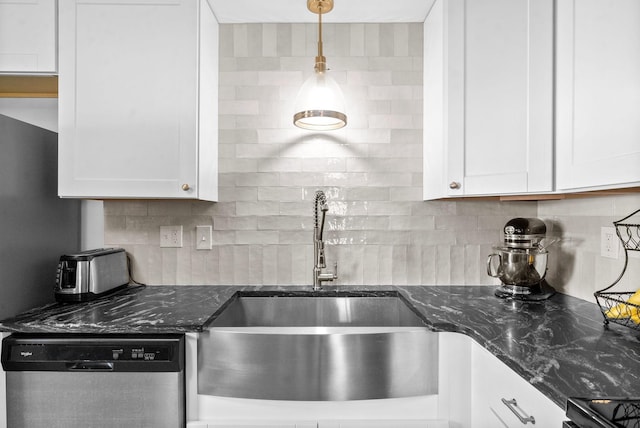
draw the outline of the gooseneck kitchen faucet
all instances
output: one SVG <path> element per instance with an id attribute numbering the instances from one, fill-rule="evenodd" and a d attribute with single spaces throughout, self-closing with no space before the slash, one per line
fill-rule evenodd
<path id="1" fill-rule="evenodd" d="M 314 246 L 313 291 L 322 289 L 321 283 L 325 281 L 332 281 L 337 279 L 337 262 L 334 263 L 334 272 L 322 272 L 326 266 L 324 250 L 323 234 L 326 214 L 328 207 L 326 196 L 323 191 L 319 190 L 315 193 L 314 208 L 314 234 L 313 238 Z M 321 212 L 321 221 L 319 221 L 319 209 Z"/>

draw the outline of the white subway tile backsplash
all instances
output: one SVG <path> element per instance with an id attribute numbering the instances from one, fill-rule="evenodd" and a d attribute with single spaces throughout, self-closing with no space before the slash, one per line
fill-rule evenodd
<path id="1" fill-rule="evenodd" d="M 236 216 L 271 216 L 280 214 L 280 203 L 276 201 L 263 201 L 259 202 L 237 201 L 236 204 Z"/>
<path id="2" fill-rule="evenodd" d="M 257 230 L 260 220 L 264 217 L 250 216 L 235 217 L 227 216 L 221 216 L 216 218 L 214 226 L 217 231 L 227 231 L 250 230 L 252 231 Z"/>
<path id="3" fill-rule="evenodd" d="M 233 48 L 232 52 L 234 57 L 246 57 L 249 55 L 249 51 L 248 46 L 250 42 L 248 38 L 247 24 L 239 24 L 233 26 Z"/>
<path id="4" fill-rule="evenodd" d="M 278 246 L 263 246 L 262 249 L 262 262 L 263 284 L 268 285 L 278 285 Z"/>
<path id="5" fill-rule="evenodd" d="M 258 74 L 258 78 L 257 82 L 253 82 L 258 86 L 269 86 L 292 85 L 302 85 L 303 81 L 303 73 L 296 71 L 289 72 L 283 71 L 260 71 Z"/>
<path id="6" fill-rule="evenodd" d="M 460 215 L 455 216 L 440 216 L 436 217 L 435 222 L 435 228 L 439 230 L 447 230 L 459 232 L 474 231 L 478 229 L 478 220 L 476 216 L 466 215 L 468 216 Z"/>
<path id="7" fill-rule="evenodd" d="M 372 57 L 369 61 L 369 70 L 378 71 L 382 70 L 401 71 L 412 71 L 421 70 L 423 67 L 416 68 L 417 64 L 421 64 L 421 62 L 416 63 L 412 58 L 408 57 Z"/>
<path id="8" fill-rule="evenodd" d="M 319 158 L 315 159 L 303 159 L 302 163 L 302 167 L 303 171 L 316 172 L 342 172 L 346 171 L 346 160 L 343 158 Z"/>
<path id="9" fill-rule="evenodd" d="M 257 159 L 257 172 L 296 172 L 302 170 L 302 163 L 301 159 L 295 158 L 266 158 L 262 159 Z"/>
<path id="10" fill-rule="evenodd" d="M 244 71 L 232 70 L 230 71 L 220 71 L 219 75 L 219 79 L 220 87 L 232 86 L 255 86 L 258 79 L 259 72 L 254 70 Z M 226 112 L 220 111 L 221 114 L 226 114 Z"/>
<path id="11" fill-rule="evenodd" d="M 279 215 L 290 216 L 297 216 L 310 215 L 312 211 L 311 204 L 306 201 L 290 202 L 292 201 L 281 201 L 279 207 Z"/>
<path id="12" fill-rule="evenodd" d="M 457 285 L 452 281 L 451 274 L 452 259 L 451 254 L 451 245 L 437 245 L 435 248 L 435 284 L 439 285 L 442 284 L 452 284 Z"/>
<path id="13" fill-rule="evenodd" d="M 349 43 L 349 49 L 348 56 L 365 56 L 365 24 L 354 24 L 349 27 L 350 34 Z"/>
<path id="14" fill-rule="evenodd" d="M 640 200 L 639 196 L 635 194 L 629 195 L 622 195 L 618 196 L 613 199 L 614 211 L 614 215 L 617 220 L 624 218 L 636 211 L 640 209 Z"/>
<path id="15" fill-rule="evenodd" d="M 392 24 L 390 27 L 392 32 L 393 48 L 393 56 L 409 57 L 409 30 L 410 26 L 403 24 L 399 23 L 397 24 Z"/>
<path id="16" fill-rule="evenodd" d="M 231 101 L 219 100 L 219 108 L 227 114 L 238 115 L 253 115 L 258 114 L 258 101 Z"/>
<path id="17" fill-rule="evenodd" d="M 236 173 L 241 172 L 251 172 L 256 171 L 259 160 L 255 159 L 241 158 L 231 158 L 219 163 L 219 173 L 223 173 L 232 172 Z"/>
<path id="18" fill-rule="evenodd" d="M 230 175 L 232 178 L 232 183 L 239 187 L 250 186 L 272 185 L 276 185 L 280 182 L 281 174 L 274 172 L 265 173 L 265 172 L 258 173 L 257 171 L 253 173 L 231 173 Z M 220 175 L 223 177 L 225 175 Z"/>
<path id="19" fill-rule="evenodd" d="M 450 252 L 449 250 L 450 258 L 450 280 L 449 280 L 451 284 L 465 284 L 465 272 L 464 268 L 465 264 L 465 247 L 460 245 L 450 246 Z"/>
<path id="20" fill-rule="evenodd" d="M 300 57 L 298 58 L 306 57 L 307 47 L 307 30 L 305 24 L 292 24 L 290 28 L 291 30 L 291 53 L 286 57 Z M 272 34 L 265 34 L 265 37 L 272 37 Z M 276 28 L 278 24 L 269 24 Z"/>
<path id="21" fill-rule="evenodd" d="M 292 272 L 294 268 L 293 264 L 294 262 L 293 254 L 294 252 L 293 246 L 289 245 L 277 245 L 277 261 L 276 259 L 277 266 L 276 279 L 278 284 L 294 284 Z"/>
<path id="22" fill-rule="evenodd" d="M 275 186 L 272 187 L 268 186 L 263 186 L 259 188 L 258 195 L 258 201 L 284 201 L 288 202 L 293 201 L 301 201 L 304 195 L 300 188 L 293 187 Z"/>
<path id="23" fill-rule="evenodd" d="M 389 86 L 393 84 L 392 79 L 392 71 L 386 71 L 348 70 L 347 73 L 347 80 L 346 84 L 350 86 L 359 86 L 363 89 L 367 89 L 370 85 L 383 86 Z"/>

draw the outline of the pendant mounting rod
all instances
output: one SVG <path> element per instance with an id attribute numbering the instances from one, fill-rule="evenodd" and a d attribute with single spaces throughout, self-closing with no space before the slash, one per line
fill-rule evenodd
<path id="1" fill-rule="evenodd" d="M 308 0 L 307 3 L 308 10 L 318 15 L 318 55 L 316 56 L 315 67 L 314 66 L 315 71 L 321 73 L 326 71 L 326 59 L 323 54 L 322 33 L 322 14 L 330 12 L 333 8 L 334 4 L 333 0 Z"/>

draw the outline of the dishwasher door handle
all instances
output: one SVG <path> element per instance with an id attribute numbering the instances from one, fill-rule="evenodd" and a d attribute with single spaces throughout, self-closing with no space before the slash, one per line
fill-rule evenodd
<path id="1" fill-rule="evenodd" d="M 113 371 L 115 365 L 111 362 L 89 361 L 82 361 L 69 364 L 67 368 L 71 371 Z"/>

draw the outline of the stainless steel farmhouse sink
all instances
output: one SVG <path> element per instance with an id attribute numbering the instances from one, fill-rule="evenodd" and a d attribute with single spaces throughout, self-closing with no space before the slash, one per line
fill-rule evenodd
<path id="1" fill-rule="evenodd" d="M 437 393 L 438 334 L 430 331 L 422 320 L 398 293 L 390 292 L 385 294 L 342 295 L 317 293 L 304 295 L 252 294 L 238 293 L 198 338 L 198 392 L 202 394 L 231 397 L 276 400 L 332 401 L 395 398 L 425 395 Z"/>

